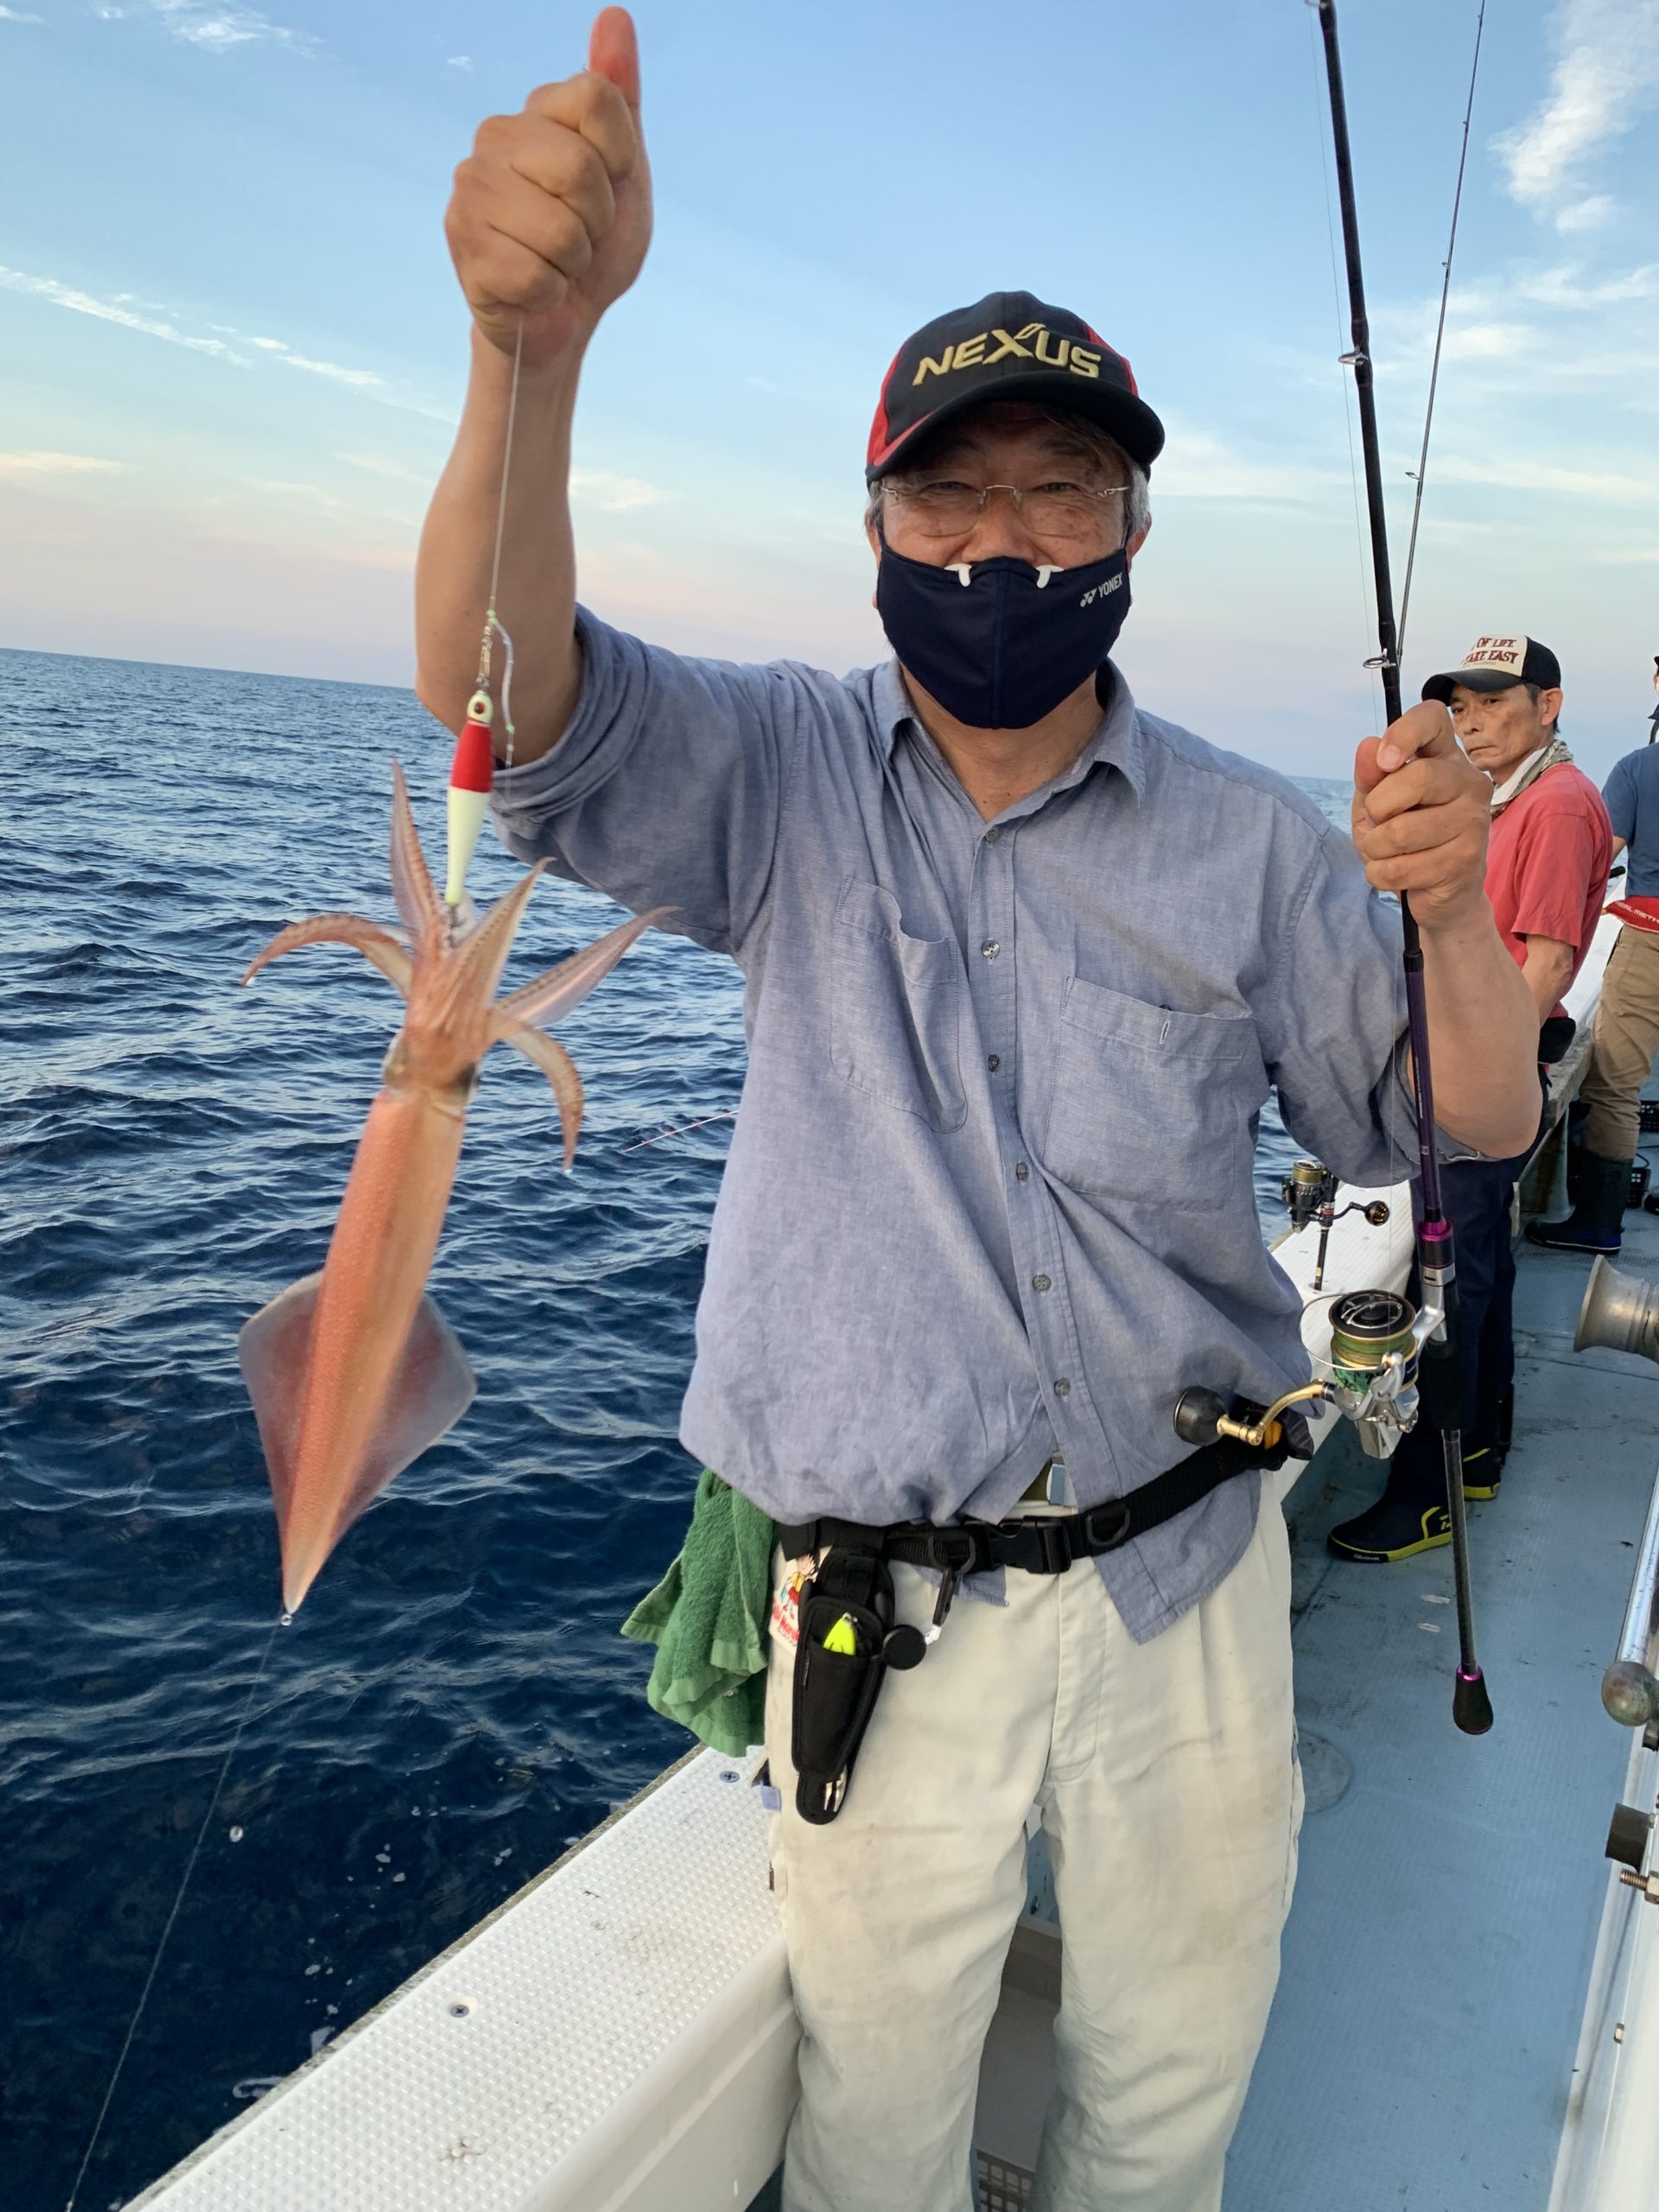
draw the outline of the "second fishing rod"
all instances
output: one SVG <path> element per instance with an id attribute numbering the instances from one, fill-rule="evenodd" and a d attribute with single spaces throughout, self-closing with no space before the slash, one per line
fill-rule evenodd
<path id="1" fill-rule="evenodd" d="M 1423 956 L 1419 931 L 1408 897 L 1402 894 L 1403 969 L 1414 1096 L 1421 1201 L 1416 1246 L 1422 1299 L 1439 1307 L 1440 1325 L 1423 1346 L 1419 1378 L 1421 1418 L 1441 1435 L 1460 1649 L 1453 1697 L 1453 1721 L 1465 1734 L 1484 1733 L 1493 1724 L 1492 1707 L 1477 1655 L 1465 1510 L 1461 1434 L 1465 1351 L 1460 1328 L 1453 1232 L 1444 1209 L 1436 1140 Z M 1334 0 L 1315 0 L 1323 41 L 1344 244 L 1352 347 L 1344 359 L 1353 369 L 1365 485 L 1379 654 L 1368 663 L 1381 677 L 1389 724 L 1402 715 L 1398 637 L 1394 607 L 1370 353 L 1351 159 Z"/>

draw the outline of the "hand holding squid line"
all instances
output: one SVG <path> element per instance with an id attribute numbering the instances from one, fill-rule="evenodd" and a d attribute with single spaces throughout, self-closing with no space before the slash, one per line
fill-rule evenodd
<path id="1" fill-rule="evenodd" d="M 460 1344 L 424 1289 L 443 1221 L 480 1062 L 492 1044 L 504 1040 L 543 1069 L 558 1101 L 568 1169 L 582 1120 L 582 1085 L 568 1053 L 543 1028 L 585 997 L 663 910 L 630 920 L 498 1002 L 494 993 L 540 864 L 481 918 L 464 925 L 439 899 L 422 853 L 401 769 L 395 765 L 391 876 L 404 931 L 397 933 L 350 913 L 327 913 L 287 927 L 251 963 L 245 983 L 269 962 L 302 945 L 327 942 L 355 945 L 404 997 L 408 1008 L 361 1136 L 323 1269 L 291 1286 L 245 1325 L 238 1350 L 265 1452 L 281 1536 L 284 1611 L 296 1611 L 334 1545 L 383 1487 L 456 1422 L 475 1394 L 475 1378 Z"/>

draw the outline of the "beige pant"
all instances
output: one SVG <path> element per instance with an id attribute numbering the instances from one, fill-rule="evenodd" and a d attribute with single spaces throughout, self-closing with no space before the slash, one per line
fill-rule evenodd
<path id="1" fill-rule="evenodd" d="M 1294 1873 L 1302 1798 L 1294 1748 L 1287 1541 L 1281 1510 L 1267 1497 L 1247 1554 L 1216 1592 L 1145 1646 L 1129 1637 L 1088 1560 L 1054 1578 L 1009 1572 L 1006 1608 L 959 1598 L 921 1667 L 887 1677 L 839 1818 L 816 1828 L 795 1814 L 789 1748 L 792 1648 L 774 1640 L 768 1686 L 768 1748 L 785 1809 L 771 1821 L 772 1858 L 802 2035 L 800 2105 L 788 2137 L 785 2212 L 965 2212 L 977 2069 L 1006 1953 L 1026 1895 L 1025 1818 L 1036 1804 L 1048 1839 L 1064 1931 L 1064 1999 L 1057 2026 L 1058 2090 L 1046 2119 L 1034 2202 L 1044 2212 L 1216 2212 L 1224 2164 L 1268 2013 Z M 914 1569 L 893 1569 L 899 1618 L 925 1624 L 935 1592 Z"/>
<path id="2" fill-rule="evenodd" d="M 1639 1095 L 1659 1048 L 1659 935 L 1625 925 L 1620 932 L 1606 967 L 1594 1027 L 1592 1052 L 1580 1094 L 1589 1109 L 1585 1125 L 1585 1140 L 1589 1151 L 1611 1161 L 1634 1159 L 1639 1142 Z"/>

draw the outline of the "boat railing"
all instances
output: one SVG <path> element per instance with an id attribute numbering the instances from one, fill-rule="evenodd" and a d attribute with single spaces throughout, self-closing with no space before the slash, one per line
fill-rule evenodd
<path id="1" fill-rule="evenodd" d="M 1659 1605 L 1659 1476 L 1656 1472 L 1637 1554 L 1617 1654 L 1604 1675 L 1601 1689 L 1603 1705 L 1612 1719 L 1626 1726 L 1649 1729 L 1659 1724 L 1659 1682 L 1655 1671 Z"/>

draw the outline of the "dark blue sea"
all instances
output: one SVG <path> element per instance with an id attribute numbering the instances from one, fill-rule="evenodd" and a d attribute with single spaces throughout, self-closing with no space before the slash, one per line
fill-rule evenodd
<path id="1" fill-rule="evenodd" d="M 239 1719 L 247 1718 L 78 2202 L 99 2212 L 124 2200 L 472 1925 L 688 1746 L 643 1700 L 649 1657 L 616 1627 L 677 1548 L 696 1471 L 674 1436 L 708 1230 L 731 1123 L 658 1136 L 736 1106 L 744 1060 L 738 977 L 727 963 L 686 944 L 650 935 L 560 1030 L 588 1084 L 588 1112 L 575 1173 L 563 1178 L 551 1093 L 516 1055 L 494 1056 L 475 1104 L 432 1287 L 478 1371 L 479 1397 L 456 1432 L 399 1478 L 341 1547 L 295 1625 L 275 1632 L 277 1548 L 262 1458 L 235 1357 L 241 1322 L 321 1259 L 398 1005 L 388 984 L 345 948 L 308 949 L 238 989 L 249 957 L 288 920 L 336 907 L 386 918 L 390 761 L 401 759 L 437 861 L 448 745 L 409 692 L 7 652 L 0 654 L 5 865 L 0 902 L 0 2192 L 8 2212 L 60 2212 Z M 534 974 L 619 918 L 599 895 L 549 880 L 535 894 L 508 981 Z M 1290 1148 L 1274 1122 L 1258 1158 L 1258 1194 L 1270 1229 Z M 508 888 L 518 869 L 486 836 L 471 883 L 480 902 Z M 1308 786 L 1341 819 L 1340 786 Z"/>

